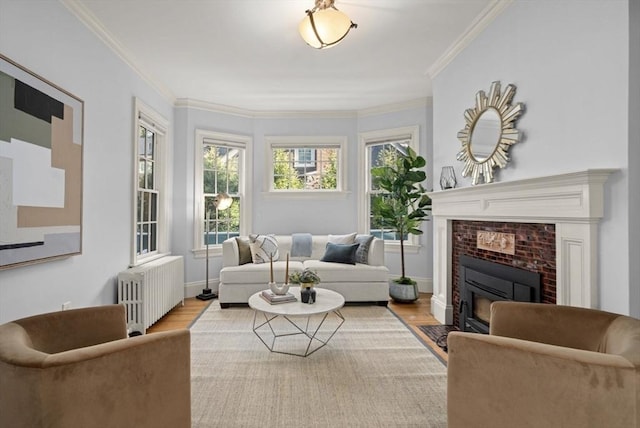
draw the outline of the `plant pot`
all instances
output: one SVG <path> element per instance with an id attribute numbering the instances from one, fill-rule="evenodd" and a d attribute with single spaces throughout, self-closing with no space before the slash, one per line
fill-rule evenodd
<path id="1" fill-rule="evenodd" d="M 419 293 L 417 283 L 409 284 L 400 284 L 390 279 L 389 284 L 389 292 L 390 296 L 394 301 L 402 303 L 408 303 L 415 302 L 419 297 Z"/>

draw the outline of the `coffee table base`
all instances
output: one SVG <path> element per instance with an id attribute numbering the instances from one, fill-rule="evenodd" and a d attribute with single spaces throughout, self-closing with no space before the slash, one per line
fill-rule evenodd
<path id="1" fill-rule="evenodd" d="M 345 320 L 339 309 L 322 314 L 320 324 L 309 332 L 309 323 L 313 315 L 302 317 L 306 319 L 305 328 L 301 327 L 293 320 L 286 315 L 276 315 L 258 311 L 254 312 L 253 330 L 256 335 L 271 352 L 302 357 L 306 357 L 312 354 L 326 345 L 342 325 Z M 276 350 L 275 347 L 277 339 L 290 336 L 296 336 L 303 335 L 309 340 L 304 351 L 299 353 Z M 340 323 L 331 331 L 329 336 L 324 340 L 318 337 L 318 333 L 330 314 L 335 315 Z M 272 322 L 278 318 L 282 318 L 295 328 L 294 332 L 281 333 L 277 333 Z M 268 340 L 265 334 L 258 331 L 266 325 L 271 333 L 272 339 Z M 259 313 L 264 317 L 264 321 L 259 319 Z M 312 346 L 315 340 L 318 346 Z"/>

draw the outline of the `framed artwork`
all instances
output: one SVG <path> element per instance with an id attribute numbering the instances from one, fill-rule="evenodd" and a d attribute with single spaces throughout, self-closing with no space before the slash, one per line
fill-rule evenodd
<path id="1" fill-rule="evenodd" d="M 84 102 L 70 93 L 28 70 L 0 54 L 0 270 L 82 254 L 82 202 L 83 116 Z"/>

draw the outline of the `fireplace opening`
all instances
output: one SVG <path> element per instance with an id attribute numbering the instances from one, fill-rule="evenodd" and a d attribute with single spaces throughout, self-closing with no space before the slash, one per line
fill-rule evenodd
<path id="1" fill-rule="evenodd" d="M 490 305 L 495 301 L 509 300 L 525 302 L 541 302 L 541 274 L 533 272 L 467 256 L 461 255 L 459 261 L 459 282 L 460 286 L 459 325 L 460 330 L 488 334 L 490 321 Z"/>

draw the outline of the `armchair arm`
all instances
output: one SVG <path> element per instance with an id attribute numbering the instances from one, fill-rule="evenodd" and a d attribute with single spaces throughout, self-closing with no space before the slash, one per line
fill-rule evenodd
<path id="1" fill-rule="evenodd" d="M 532 427 L 555 426 L 570 427 L 635 426 L 635 416 L 638 404 L 635 399 L 635 368 L 621 356 L 572 349 L 502 337 L 467 333 L 453 332 L 448 335 L 448 428 L 476 426 L 481 427 Z"/>
<path id="2" fill-rule="evenodd" d="M 590 309 L 566 306 L 506 301 L 498 301 L 491 304 L 490 334 L 579 349 L 594 351 L 600 350 L 604 334 L 609 326 L 618 315 Z"/>

